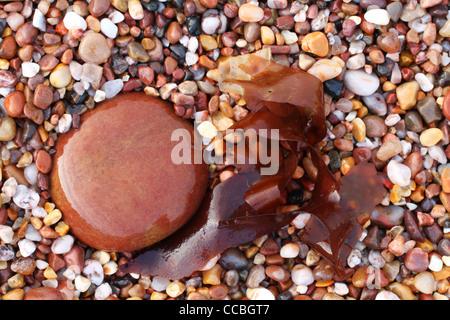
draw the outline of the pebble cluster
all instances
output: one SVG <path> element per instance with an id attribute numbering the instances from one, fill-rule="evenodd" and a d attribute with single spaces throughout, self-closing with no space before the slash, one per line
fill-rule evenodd
<path id="1" fill-rule="evenodd" d="M 0 3 L 0 103 L 2 115 L 0 122 L 1 189 L 0 228 L 0 299 L 7 300 L 44 298 L 55 299 L 197 299 L 400 300 L 449 300 L 450 293 L 450 132 L 448 124 L 450 119 L 450 18 L 448 0 L 318 0 L 270 0 L 258 2 L 254 0 L 90 0 L 26 0 Z M 363 235 L 347 259 L 348 280 L 337 282 L 333 269 L 313 250 L 301 241 L 301 233 L 310 215 L 300 215 L 288 226 L 251 242 L 225 251 L 206 268 L 185 279 L 171 279 L 119 273 L 118 266 L 134 257 L 132 253 L 104 252 L 87 247 L 72 236 L 61 211 L 53 205 L 48 191 L 53 149 L 59 134 L 80 126 L 80 114 L 121 92 L 140 91 L 173 102 L 176 115 L 201 123 L 199 130 L 206 146 L 217 131 L 225 130 L 248 114 L 244 98 L 221 92 L 208 72 L 215 69 L 219 58 L 255 52 L 268 47 L 277 63 L 306 71 L 323 80 L 328 130 L 327 138 L 317 146 L 329 168 L 338 180 L 360 161 L 368 160 L 374 163 L 383 179 L 387 194 L 381 204 L 360 223 L 364 226 Z M 296 205 L 311 195 L 311 180 L 318 173 L 306 157 L 299 165 L 294 178 L 305 187 L 303 194 L 290 195 L 290 205 Z M 234 173 L 226 170 L 218 175 L 222 181 Z"/>

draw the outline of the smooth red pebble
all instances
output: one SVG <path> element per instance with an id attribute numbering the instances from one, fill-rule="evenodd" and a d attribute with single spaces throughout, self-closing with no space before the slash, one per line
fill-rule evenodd
<path id="1" fill-rule="evenodd" d="M 445 117 L 449 120 L 450 120 L 450 89 L 446 94 L 443 101 L 442 105 L 442 109 Z"/>
<path id="2" fill-rule="evenodd" d="M 14 117 L 18 117 L 22 115 L 24 109 L 25 103 L 25 97 L 23 93 L 19 91 L 15 91 L 11 93 L 4 99 L 4 105 L 5 109 L 9 116 Z"/>
<path id="3" fill-rule="evenodd" d="M 63 219 L 71 228 L 72 233 L 83 243 L 97 249 L 121 252 L 129 252 L 146 247 L 172 234 L 185 224 L 197 210 L 205 195 L 209 174 L 207 164 L 176 164 L 172 159 L 172 153 L 175 147 L 179 148 L 180 140 L 172 141 L 172 135 L 176 129 L 184 129 L 184 133 L 192 140 L 188 145 L 193 142 L 193 128 L 192 124 L 177 117 L 171 105 L 163 100 L 140 93 L 122 94 L 98 104 L 95 109 L 82 115 L 80 129 L 70 131 L 59 136 L 55 146 L 56 153 L 53 158 L 53 168 L 50 174 L 50 191 L 52 200 L 63 214 Z M 183 141 L 187 142 L 186 135 Z"/>
<path id="4" fill-rule="evenodd" d="M 45 173 L 49 173 L 51 169 L 52 165 L 52 159 L 50 155 L 47 151 L 43 150 L 38 150 L 36 155 L 35 162 L 36 167 L 40 172 Z"/>
<path id="5" fill-rule="evenodd" d="M 427 270 L 429 263 L 428 254 L 421 249 L 419 248 L 413 248 L 406 253 L 404 260 L 405 267 L 411 271 L 418 273 Z"/>
<path id="6" fill-rule="evenodd" d="M 33 104 L 37 107 L 42 108 L 40 109 L 45 109 L 49 106 L 50 106 L 53 101 L 53 93 L 51 89 L 51 88 L 44 84 L 39 84 L 36 88 L 34 94 L 33 100 Z"/>
<path id="7" fill-rule="evenodd" d="M 154 71 L 151 67 L 147 66 L 139 66 L 138 69 L 138 76 L 140 80 L 141 80 L 143 84 L 148 86 L 151 85 L 154 80 Z"/>
<path id="8" fill-rule="evenodd" d="M 275 254 L 279 251 L 279 247 L 275 240 L 273 238 L 269 237 L 261 246 L 260 250 L 259 250 L 261 254 L 266 255 L 270 255 Z"/>
<path id="9" fill-rule="evenodd" d="M 64 297 L 60 290 L 50 287 L 38 287 L 40 288 L 35 288 L 30 290 L 25 293 L 23 300 L 64 300 Z"/>

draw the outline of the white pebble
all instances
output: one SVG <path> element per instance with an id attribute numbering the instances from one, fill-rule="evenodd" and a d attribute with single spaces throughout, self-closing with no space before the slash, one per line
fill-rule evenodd
<path id="1" fill-rule="evenodd" d="M 96 102 L 100 102 L 106 99 L 106 92 L 102 90 L 97 90 L 95 93 L 94 97 L 94 101 Z"/>
<path id="2" fill-rule="evenodd" d="M 40 198 L 40 195 L 36 192 L 30 189 L 23 185 L 19 185 L 16 192 L 13 197 L 13 200 L 16 205 L 23 209 L 31 209 L 37 206 L 39 202 Z"/>
<path id="3" fill-rule="evenodd" d="M 49 265 L 49 263 L 43 260 L 37 259 L 36 262 L 36 267 L 40 270 L 45 270 Z"/>
<path id="4" fill-rule="evenodd" d="M 423 92 L 430 92 L 434 87 L 433 83 L 430 80 L 425 74 L 421 73 L 417 73 L 415 76 L 415 79 L 418 83 Z"/>
<path id="5" fill-rule="evenodd" d="M 74 238 L 70 235 L 65 235 L 63 236 L 58 238 L 53 241 L 51 248 L 52 252 L 56 254 L 64 254 L 68 252 L 72 249 L 74 242 Z"/>
<path id="6" fill-rule="evenodd" d="M 187 65 L 187 66 L 191 66 L 198 62 L 199 58 L 198 54 L 193 52 L 187 51 L 185 57 L 185 61 Z"/>
<path id="7" fill-rule="evenodd" d="M 387 166 L 387 174 L 392 183 L 399 185 L 401 187 L 405 187 L 409 186 L 411 177 L 411 169 L 407 166 L 397 161 L 393 160 L 391 160 Z"/>
<path id="8" fill-rule="evenodd" d="M 384 290 L 382 290 L 376 295 L 375 300 L 400 300 L 400 298 L 394 293 L 390 291 Z"/>
<path id="9" fill-rule="evenodd" d="M 13 240 L 14 234 L 14 233 L 13 229 L 9 226 L 4 225 L 0 225 L 0 240 L 5 243 L 9 243 Z"/>
<path id="10" fill-rule="evenodd" d="M 63 133 L 67 132 L 70 128 L 72 124 L 72 116 L 69 114 L 65 113 L 58 121 L 57 132 L 59 133 Z M 56 128 L 55 129 L 56 131 Z"/>
<path id="11" fill-rule="evenodd" d="M 29 78 L 33 77 L 40 71 L 40 67 L 37 63 L 29 62 L 23 62 L 21 66 L 22 70 L 22 75 L 27 78 Z"/>
<path id="12" fill-rule="evenodd" d="M 35 229 L 33 225 L 29 224 L 26 226 L 25 238 L 31 241 L 40 242 L 43 238 L 42 236 L 37 229 Z"/>
<path id="13" fill-rule="evenodd" d="M 357 95 L 364 96 L 368 96 L 373 94 L 378 88 L 380 84 L 379 78 L 374 74 L 369 74 L 362 69 L 356 70 L 347 70 L 344 79 L 344 83 L 346 88 Z"/>
<path id="14" fill-rule="evenodd" d="M 311 216 L 311 214 L 307 213 L 302 213 L 298 215 L 297 215 L 292 222 L 292 226 L 293 225 L 298 229 L 302 229 L 305 227 L 309 220 Z"/>
<path id="15" fill-rule="evenodd" d="M 398 123 L 401 119 L 400 115 L 398 114 L 390 114 L 386 117 L 385 122 L 385 124 L 388 126 L 393 126 Z"/>
<path id="16" fill-rule="evenodd" d="M 104 283 L 102 284 L 96 288 L 95 293 L 94 295 L 96 300 L 104 300 L 110 296 L 112 295 L 112 289 L 108 283 Z"/>
<path id="17" fill-rule="evenodd" d="M 354 70 L 360 69 L 360 68 L 364 67 L 366 60 L 365 62 L 365 57 L 364 53 L 359 53 L 357 54 L 352 56 L 347 60 L 346 64 L 347 68 Z"/>
<path id="18" fill-rule="evenodd" d="M 117 95 L 122 89 L 124 85 L 123 80 L 121 79 L 114 79 L 116 80 L 112 80 L 105 82 L 101 88 L 101 90 L 105 92 L 105 98 L 108 99 L 113 97 Z"/>
<path id="19" fill-rule="evenodd" d="M 4 182 L 1 191 L 9 197 L 13 197 L 17 190 L 18 186 L 18 184 L 15 178 L 14 177 L 10 177 Z"/>
<path id="20" fill-rule="evenodd" d="M 298 255 L 300 251 L 298 244 L 294 243 L 288 243 L 284 245 L 283 245 L 280 250 L 280 256 L 284 258 L 296 258 Z"/>
<path id="21" fill-rule="evenodd" d="M 43 32 L 47 31 L 46 30 L 46 19 L 44 15 L 39 9 L 35 9 L 33 18 L 32 23 L 33 26 Z"/>
<path id="22" fill-rule="evenodd" d="M 31 164 L 25 167 L 24 169 L 24 173 L 25 179 L 31 184 L 29 185 L 33 185 L 37 184 L 37 181 L 38 171 L 35 165 L 35 163 L 31 163 Z"/>
<path id="23" fill-rule="evenodd" d="M 345 283 L 341 282 L 336 282 L 334 285 L 334 291 L 337 295 L 342 296 L 343 296 L 349 293 L 349 291 L 348 287 Z"/>
<path id="24" fill-rule="evenodd" d="M 434 255 L 431 255 L 429 264 L 428 268 L 432 271 L 437 272 L 441 271 L 443 267 L 443 263 L 442 259 L 438 256 L 433 254 Z"/>
<path id="25" fill-rule="evenodd" d="M 107 17 L 115 24 L 117 24 L 123 21 L 124 21 L 125 17 L 124 16 L 120 11 L 116 10 L 115 10 Z"/>
<path id="26" fill-rule="evenodd" d="M 368 259 L 370 263 L 373 267 L 381 269 L 386 263 L 386 262 L 380 252 L 381 251 L 375 250 L 371 250 L 369 253 Z"/>
<path id="27" fill-rule="evenodd" d="M 81 64 L 75 61 L 71 61 L 69 64 L 69 69 L 71 73 L 71 76 L 77 81 L 81 80 L 81 77 L 83 72 L 83 68 Z"/>
<path id="28" fill-rule="evenodd" d="M 446 164 L 447 162 L 447 157 L 443 148 L 441 145 L 436 145 L 428 147 L 428 153 L 431 158 L 437 161 L 441 164 Z"/>
<path id="29" fill-rule="evenodd" d="M 142 5 L 139 0 L 129 0 L 128 3 L 128 11 L 131 17 L 135 20 L 140 20 L 144 18 L 144 10 Z"/>
<path id="30" fill-rule="evenodd" d="M 271 291 L 265 288 L 261 287 L 256 287 L 258 288 L 248 288 L 246 292 L 246 295 L 248 299 L 253 300 L 275 300 L 275 297 Z"/>
<path id="31" fill-rule="evenodd" d="M 100 263 L 99 261 L 92 259 L 86 259 L 85 262 L 84 268 L 82 272 L 91 282 L 98 286 L 102 283 L 104 278 L 103 267 Z"/>
<path id="32" fill-rule="evenodd" d="M 161 292 L 165 290 L 170 283 L 170 281 L 168 278 L 159 276 L 154 276 L 151 283 L 151 288 L 156 291 Z"/>
<path id="33" fill-rule="evenodd" d="M 77 275 L 75 278 L 74 283 L 76 290 L 78 290 L 80 292 L 84 292 L 88 290 L 91 285 L 91 281 L 87 278 L 81 275 Z"/>
<path id="34" fill-rule="evenodd" d="M 48 214 L 44 208 L 37 206 L 32 209 L 32 214 L 33 216 L 41 219 L 45 218 Z"/>
<path id="35" fill-rule="evenodd" d="M 68 30 L 69 30 L 73 28 L 80 29 L 84 31 L 87 29 L 87 24 L 84 18 L 74 12 L 67 12 L 64 17 L 63 21 L 64 27 Z"/>
<path id="36" fill-rule="evenodd" d="M 361 251 L 357 250 L 358 249 L 353 249 L 347 258 L 347 263 L 350 268 L 353 268 L 357 266 L 361 263 L 361 258 L 362 256 Z"/>
<path id="37" fill-rule="evenodd" d="M 306 285 L 306 286 L 311 284 L 314 282 L 314 278 L 312 270 L 307 266 L 302 264 L 297 264 L 292 268 L 291 273 L 291 278 L 293 282 L 297 285 Z"/>
<path id="38" fill-rule="evenodd" d="M 19 250 L 22 256 L 25 257 L 31 256 L 35 251 L 36 249 L 36 245 L 33 241 L 26 239 L 21 239 L 18 243 Z"/>
<path id="39" fill-rule="evenodd" d="M 390 20 L 390 16 L 387 10 L 383 9 L 374 9 L 367 11 L 364 15 L 364 19 L 371 23 L 378 25 L 385 25 L 389 24 Z"/>
<path id="40" fill-rule="evenodd" d="M 101 20 L 100 25 L 100 29 L 103 34 L 109 38 L 114 39 L 115 39 L 118 33 L 118 28 L 110 19 L 106 18 L 105 18 Z"/>

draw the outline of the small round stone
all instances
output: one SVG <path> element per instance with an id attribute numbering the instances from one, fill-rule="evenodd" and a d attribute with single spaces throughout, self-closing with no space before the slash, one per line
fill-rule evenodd
<path id="1" fill-rule="evenodd" d="M 15 91 L 11 93 L 4 99 L 4 104 L 6 111 L 10 117 L 18 117 L 22 115 L 25 103 L 25 97 L 23 93 L 19 91 Z"/>
<path id="2" fill-rule="evenodd" d="M 436 145 L 443 137 L 443 131 L 438 128 L 431 128 L 423 131 L 420 135 L 420 142 L 421 142 L 423 146 L 430 147 Z"/>
<path id="3" fill-rule="evenodd" d="M 351 91 L 357 95 L 364 96 L 369 96 L 375 93 L 378 88 L 380 84 L 379 78 L 374 74 L 369 74 L 362 69 L 356 70 L 348 70 L 345 75 L 344 79 L 344 83 L 347 89 Z"/>
<path id="4" fill-rule="evenodd" d="M 78 52 L 81 58 L 84 62 L 98 64 L 104 63 L 109 58 L 111 54 L 111 50 L 104 36 L 99 33 L 93 32 L 87 32 L 81 40 L 78 48 Z"/>
<path id="5" fill-rule="evenodd" d="M 328 40 L 324 33 L 319 31 L 309 33 L 303 38 L 302 43 L 302 49 L 308 52 L 310 52 L 321 57 L 323 57 L 327 55 L 329 50 L 328 45 Z"/>
<path id="6" fill-rule="evenodd" d="M 262 20 L 264 16 L 264 12 L 262 8 L 256 5 L 248 3 L 242 4 L 239 8 L 238 14 L 240 19 L 244 22 L 258 22 Z"/>

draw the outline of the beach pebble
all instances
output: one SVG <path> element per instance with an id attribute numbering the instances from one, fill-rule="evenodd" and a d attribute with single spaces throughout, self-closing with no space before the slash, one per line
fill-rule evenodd
<path id="1" fill-rule="evenodd" d="M 70 235 L 65 235 L 63 236 L 58 238 L 53 241 L 51 248 L 52 252 L 56 254 L 63 254 L 67 253 L 72 249 L 75 239 Z"/>
<path id="2" fill-rule="evenodd" d="M 64 17 L 63 20 L 64 26 L 67 30 L 74 29 L 80 29 L 84 31 L 87 29 L 87 24 L 85 20 L 85 19 L 75 12 L 67 12 Z"/>
<path id="3" fill-rule="evenodd" d="M 103 34 L 107 37 L 113 39 L 115 39 L 118 33 L 118 27 L 108 18 L 103 18 L 100 22 L 100 29 Z"/>
<path id="4" fill-rule="evenodd" d="M 249 300 L 275 300 L 275 297 L 273 293 L 269 290 L 263 287 L 260 287 L 256 288 L 248 288 L 246 292 L 246 295 Z"/>
<path id="5" fill-rule="evenodd" d="M 82 271 L 83 274 L 94 284 L 98 286 L 102 284 L 104 277 L 103 267 L 100 263 L 99 261 L 92 259 L 86 259 L 84 263 L 84 267 Z"/>
<path id="6" fill-rule="evenodd" d="M 246 3 L 242 5 L 239 8 L 238 14 L 240 19 L 244 22 L 258 22 L 262 20 L 264 16 L 264 12 L 262 8 L 256 5 L 250 3 Z"/>
<path id="7" fill-rule="evenodd" d="M 364 19 L 369 22 L 378 25 L 388 25 L 390 21 L 390 16 L 388 11 L 384 9 L 372 9 L 367 11 L 364 15 Z"/>
<path id="8" fill-rule="evenodd" d="M 392 183 L 399 185 L 401 187 L 405 187 L 409 186 L 411 177 L 411 169 L 407 166 L 397 161 L 393 160 L 391 160 L 387 166 L 387 174 Z"/>
<path id="9" fill-rule="evenodd" d="M 342 68 L 340 64 L 337 62 L 333 60 L 327 59 L 321 59 L 319 60 L 318 60 L 309 68 L 307 72 L 315 76 L 321 80 L 323 82 L 332 79 L 336 77 L 342 72 Z"/>
<path id="10" fill-rule="evenodd" d="M 297 285 L 309 285 L 313 283 L 315 279 L 312 270 L 308 266 L 301 264 L 297 264 L 292 268 L 291 273 L 291 278 L 293 282 Z"/>
<path id="11" fill-rule="evenodd" d="M 36 249 L 36 245 L 33 241 L 26 239 L 21 239 L 23 240 L 19 240 L 18 245 L 20 253 L 22 256 L 23 257 L 28 257 L 32 255 L 35 251 Z"/>
<path id="12" fill-rule="evenodd" d="M 369 74 L 362 69 L 356 70 L 348 70 L 345 75 L 344 79 L 344 83 L 346 88 L 357 95 L 364 96 L 369 96 L 375 93 L 378 88 L 380 84 L 379 78 L 374 74 Z"/>
<path id="13" fill-rule="evenodd" d="M 122 89 L 124 85 L 123 80 L 121 79 L 116 79 L 114 80 L 106 81 L 101 88 L 101 90 L 105 92 L 105 95 L 106 99 L 112 98 L 113 97 L 117 95 Z"/>
<path id="14" fill-rule="evenodd" d="M 426 75 L 422 73 L 418 73 L 415 75 L 415 79 L 419 85 L 421 90 L 425 92 L 427 92 L 431 91 L 434 87 L 433 83 L 432 83 Z"/>
<path id="15" fill-rule="evenodd" d="M 23 62 L 21 68 L 22 66 L 22 74 L 24 77 L 31 78 L 35 76 L 40 70 L 40 68 L 39 64 L 31 62 Z"/>
<path id="16" fill-rule="evenodd" d="M 39 194 L 23 185 L 19 185 L 13 197 L 13 200 L 16 205 L 23 209 L 32 209 L 38 205 L 40 198 Z"/>

